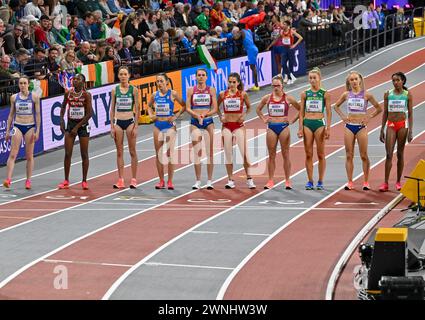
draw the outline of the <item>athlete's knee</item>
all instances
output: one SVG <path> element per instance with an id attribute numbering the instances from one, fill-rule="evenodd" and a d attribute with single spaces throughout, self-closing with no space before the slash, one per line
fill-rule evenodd
<path id="1" fill-rule="evenodd" d="M 397 150 L 397 159 L 399 160 L 403 160 L 404 158 L 404 152 L 402 151 Z"/>
<path id="2" fill-rule="evenodd" d="M 368 162 L 369 160 L 367 153 L 361 153 L 360 156 L 362 162 Z"/>
<path id="3" fill-rule="evenodd" d="M 325 159 L 325 154 L 323 153 L 319 153 L 318 152 L 317 157 L 320 162 L 323 162 Z"/>
<path id="4" fill-rule="evenodd" d="M 306 158 L 306 160 L 312 160 L 313 156 L 313 152 L 311 151 L 307 151 L 305 152 Z"/>
<path id="5" fill-rule="evenodd" d="M 72 150 L 66 150 L 65 153 L 65 157 L 66 159 L 70 159 L 72 156 Z"/>
<path id="6" fill-rule="evenodd" d="M 137 151 L 134 149 L 130 149 L 129 151 L 131 158 L 137 158 Z"/>

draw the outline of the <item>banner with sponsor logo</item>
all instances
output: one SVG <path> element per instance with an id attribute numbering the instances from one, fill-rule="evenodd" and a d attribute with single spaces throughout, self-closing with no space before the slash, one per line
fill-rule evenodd
<path id="1" fill-rule="evenodd" d="M 306 50 L 305 43 L 303 40 L 295 49 L 291 50 L 289 59 L 290 58 L 292 62 L 292 69 L 290 70 L 292 74 L 296 77 L 302 76 L 306 75 L 307 69 Z M 273 76 L 278 74 L 278 72 L 276 63 L 273 55 L 271 52 L 272 58 L 272 71 Z M 288 68 L 289 66 L 289 62 L 288 64 Z"/>
<path id="2" fill-rule="evenodd" d="M 5 108 L 1 108 L 0 111 L 0 164 L 2 165 L 6 164 L 10 153 L 11 143 L 11 139 L 6 142 L 5 138 L 7 125 L 7 121 L 10 111 L 10 107 Z M 35 144 L 34 149 L 34 154 L 38 154 L 43 152 L 43 133 L 41 129 L 39 139 Z M 25 144 L 22 140 L 19 152 L 17 158 L 21 159 L 25 158 Z"/>
<path id="3" fill-rule="evenodd" d="M 141 110 L 147 110 L 147 104 L 152 94 L 158 90 L 156 82 L 156 76 L 148 76 L 150 77 L 145 77 L 129 81 L 131 84 L 139 88 Z M 183 98 L 185 101 L 185 97 L 182 93 L 182 82 L 181 71 L 176 71 L 167 73 L 170 80 L 170 84 L 169 85 L 170 89 L 176 90 Z M 175 111 L 179 111 L 181 107 L 179 103 L 175 102 Z"/>
<path id="4" fill-rule="evenodd" d="M 244 89 L 247 90 L 254 86 L 254 82 L 252 70 L 250 69 L 247 56 L 231 59 L 231 73 L 235 72 L 239 74 L 244 85 Z M 271 55 L 270 51 L 258 53 L 257 60 L 257 66 L 258 82 L 260 87 L 271 84 L 272 73 L 271 64 Z"/>
<path id="5" fill-rule="evenodd" d="M 45 99 L 41 101 L 43 136 L 44 150 L 48 150 L 54 148 L 62 146 L 64 143 L 64 135 L 60 129 L 60 111 L 63 100 L 63 96 L 59 96 L 53 98 Z M 111 101 L 111 91 L 115 85 L 110 85 L 102 87 L 88 90 L 92 95 L 92 117 L 89 121 L 90 131 L 90 136 L 95 136 L 109 131 L 111 122 L 109 117 L 109 113 Z M 65 113 L 65 120 L 67 118 Z"/>
<path id="6" fill-rule="evenodd" d="M 223 61 L 218 61 L 218 68 L 216 72 L 213 70 L 209 69 L 204 65 L 199 65 L 195 67 L 188 68 L 181 71 L 181 75 L 183 87 L 183 96 L 186 101 L 186 89 L 189 87 L 193 87 L 196 83 L 196 71 L 201 68 L 206 69 L 208 78 L 207 81 L 207 85 L 215 88 L 218 95 L 219 92 L 227 89 L 227 82 L 228 76 L 231 72 L 230 64 L 230 60 Z"/>

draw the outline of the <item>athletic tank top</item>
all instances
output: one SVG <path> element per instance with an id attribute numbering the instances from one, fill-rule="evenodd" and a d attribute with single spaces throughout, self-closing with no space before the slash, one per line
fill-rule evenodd
<path id="1" fill-rule="evenodd" d="M 76 93 L 73 88 L 69 91 L 68 98 L 68 119 L 77 120 L 81 120 L 85 115 L 85 101 L 86 99 L 85 90 L 83 90 L 79 93 Z"/>
<path id="2" fill-rule="evenodd" d="M 200 109 L 207 109 L 209 110 L 211 108 L 212 98 L 210 91 L 210 87 L 206 85 L 206 88 L 202 90 L 200 89 L 196 86 L 193 87 L 193 92 L 191 100 L 191 106 L 193 110 Z"/>
<path id="3" fill-rule="evenodd" d="M 131 112 L 133 111 L 134 99 L 133 94 L 134 86 L 130 85 L 128 90 L 125 94 L 120 91 L 120 85 L 116 85 L 115 96 L 115 108 L 116 112 Z"/>
<path id="4" fill-rule="evenodd" d="M 283 45 L 281 36 L 282 30 L 282 26 L 279 24 L 277 23 L 273 25 L 273 30 L 271 34 L 272 39 L 277 39 L 276 44 L 275 42 L 274 46 L 281 46 Z"/>
<path id="5" fill-rule="evenodd" d="M 268 113 L 270 117 L 287 117 L 288 115 L 289 106 L 286 100 L 286 94 L 284 93 L 280 100 L 277 101 L 273 99 L 273 94 L 271 94 L 269 99 L 268 106 Z"/>
<path id="6" fill-rule="evenodd" d="M 173 116 L 174 110 L 174 103 L 171 97 L 172 93 L 173 92 L 170 88 L 164 96 L 160 96 L 160 91 L 157 91 L 154 98 L 155 104 L 155 110 L 156 116 L 164 117 L 168 117 Z"/>
<path id="7" fill-rule="evenodd" d="M 366 114 L 367 110 L 367 102 L 365 99 L 365 94 L 363 90 L 360 93 L 356 94 L 351 91 L 349 91 L 347 102 L 346 107 L 347 105 L 347 113 L 350 114 Z"/>
<path id="8" fill-rule="evenodd" d="M 22 99 L 20 94 L 19 92 L 16 96 L 15 103 L 16 116 L 33 116 L 34 114 L 34 103 L 32 98 L 32 94 L 31 91 L 26 99 Z"/>
<path id="9" fill-rule="evenodd" d="M 243 105 L 244 101 L 243 101 L 241 92 L 238 90 L 235 94 L 231 94 L 229 90 L 226 90 L 224 94 L 223 107 L 224 105 L 224 113 L 242 113 L 243 111 Z"/>
<path id="10" fill-rule="evenodd" d="M 294 44 L 294 38 L 291 30 L 290 30 L 286 32 L 282 31 L 281 36 L 283 46 L 288 47 L 289 47 Z"/>
<path id="11" fill-rule="evenodd" d="M 310 113 L 324 113 L 325 109 L 325 100 L 324 95 L 325 97 L 326 90 L 322 89 L 320 89 L 316 92 L 315 92 L 310 89 L 305 91 L 306 97 L 305 104 L 304 109 L 305 107 L 305 112 Z"/>
<path id="12" fill-rule="evenodd" d="M 408 112 L 408 91 L 404 89 L 402 93 L 398 95 L 394 93 L 394 89 L 393 89 L 389 91 L 388 98 L 388 112 L 404 112 L 406 115 Z"/>

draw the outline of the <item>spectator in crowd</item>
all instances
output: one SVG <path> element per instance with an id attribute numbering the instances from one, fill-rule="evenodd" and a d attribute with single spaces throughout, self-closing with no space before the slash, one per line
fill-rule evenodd
<path id="1" fill-rule="evenodd" d="M 24 15 L 26 16 L 31 15 L 39 19 L 41 18 L 42 14 L 39 4 L 40 0 L 32 0 L 32 1 L 27 3 L 25 6 L 24 11 Z"/>
<path id="2" fill-rule="evenodd" d="M 190 14 L 191 7 L 190 4 L 184 4 L 180 2 L 176 4 L 176 10 L 174 15 L 177 28 L 178 27 L 188 27 L 192 25 L 192 20 Z"/>
<path id="3" fill-rule="evenodd" d="M 197 25 L 199 29 L 207 31 L 210 30 L 210 25 L 209 20 L 210 10 L 209 8 L 205 6 L 203 9 L 202 13 L 194 20 L 195 24 Z"/>
<path id="4" fill-rule="evenodd" d="M 27 64 L 31 57 L 30 53 L 24 48 L 21 48 L 16 51 L 15 55 L 12 59 L 10 65 L 10 69 L 20 74 L 24 74 L 24 68 L 26 64 Z"/>
<path id="5" fill-rule="evenodd" d="M 93 63 L 97 62 L 97 58 L 95 54 L 91 52 L 90 51 L 90 43 L 86 41 L 83 41 L 80 46 L 80 50 L 77 51 L 76 55 L 79 61 L 81 61 L 84 65 Z"/>
<path id="6" fill-rule="evenodd" d="M 73 50 L 69 50 L 64 53 L 63 57 L 60 61 L 60 67 L 62 70 L 66 70 L 73 71 L 74 69 L 75 68 L 81 65 L 81 61 L 80 63 L 76 58 L 76 54 Z"/>
<path id="7" fill-rule="evenodd" d="M 338 10 L 338 13 L 341 20 L 345 23 L 350 23 L 350 19 L 345 15 L 345 6 L 341 6 Z"/>
<path id="8" fill-rule="evenodd" d="M 31 78 L 35 77 L 39 80 L 44 79 L 47 73 L 47 63 L 46 58 L 45 49 L 40 47 L 35 47 L 34 52 L 33 58 L 28 62 L 24 68 L 24 74 Z"/>
<path id="9" fill-rule="evenodd" d="M 379 31 L 381 32 L 385 30 L 385 16 L 386 18 L 384 11 L 382 10 L 382 6 L 378 6 L 376 10 L 379 18 Z"/>
<path id="10" fill-rule="evenodd" d="M 6 54 L 11 54 L 15 53 L 17 49 L 23 48 L 23 26 L 19 23 L 14 26 L 13 30 L 14 31 L 6 33 L 3 37 L 4 42 L 5 40 L 4 49 Z"/>
<path id="11" fill-rule="evenodd" d="M 190 19 L 193 23 L 192 26 L 196 23 L 195 21 L 197 17 L 201 14 L 203 9 L 201 5 L 195 5 L 193 10 L 190 10 L 189 13 Z M 185 7 L 185 12 L 186 10 L 186 5 Z"/>
<path id="12" fill-rule="evenodd" d="M 161 58 L 162 48 L 162 39 L 164 35 L 164 31 L 162 30 L 157 30 L 155 34 L 155 40 L 151 42 L 150 46 L 149 46 L 147 54 L 148 54 L 148 59 L 151 60 L 157 60 Z"/>
<path id="13" fill-rule="evenodd" d="M 81 37 L 82 41 L 88 41 L 93 40 L 91 27 L 94 22 L 94 17 L 92 13 L 90 12 L 85 12 L 83 22 L 81 23 L 77 26 L 77 30 L 79 34 Z"/>
<path id="14" fill-rule="evenodd" d="M 221 22 L 226 21 L 227 21 L 227 18 L 223 12 L 223 3 L 221 2 L 216 2 L 210 12 L 210 23 L 211 29 L 213 29 L 217 26 L 219 26 Z"/>
<path id="15" fill-rule="evenodd" d="M 54 47 L 53 47 L 48 50 L 47 65 L 47 69 L 48 69 L 50 73 L 54 73 L 58 71 L 59 69 L 60 68 L 58 62 L 57 64 L 57 59 L 60 57 L 58 49 Z"/>
<path id="16" fill-rule="evenodd" d="M 153 33 L 154 34 L 156 34 L 156 31 L 159 29 L 157 21 L 158 19 L 157 15 L 153 12 L 149 12 L 148 14 L 148 18 L 146 22 L 149 28 L 149 31 Z"/>
<path id="17" fill-rule="evenodd" d="M 14 70 L 10 69 L 11 59 L 8 55 L 3 55 L 0 59 L 0 80 L 11 79 L 20 77 L 20 74 Z"/>
<path id="18" fill-rule="evenodd" d="M 127 63 L 131 63 L 132 59 L 132 57 L 130 49 L 133 45 L 134 44 L 134 40 L 132 36 L 130 35 L 128 35 L 123 38 L 123 47 L 122 49 L 118 51 L 118 53 L 120 57 L 122 62 Z"/>
<path id="19" fill-rule="evenodd" d="M 111 46 L 107 46 L 105 50 L 105 55 L 102 60 L 103 61 L 107 61 L 114 60 L 115 56 L 114 58 L 114 48 Z"/>

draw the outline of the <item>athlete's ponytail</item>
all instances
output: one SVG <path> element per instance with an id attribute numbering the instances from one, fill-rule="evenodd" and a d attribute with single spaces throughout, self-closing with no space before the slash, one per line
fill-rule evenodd
<path id="1" fill-rule="evenodd" d="M 406 86 L 407 78 L 404 73 L 399 71 L 399 72 L 394 73 L 391 77 L 392 79 L 394 76 L 398 76 L 401 80 L 403 84 L 403 89 L 407 91 L 408 91 L 408 88 Z"/>

